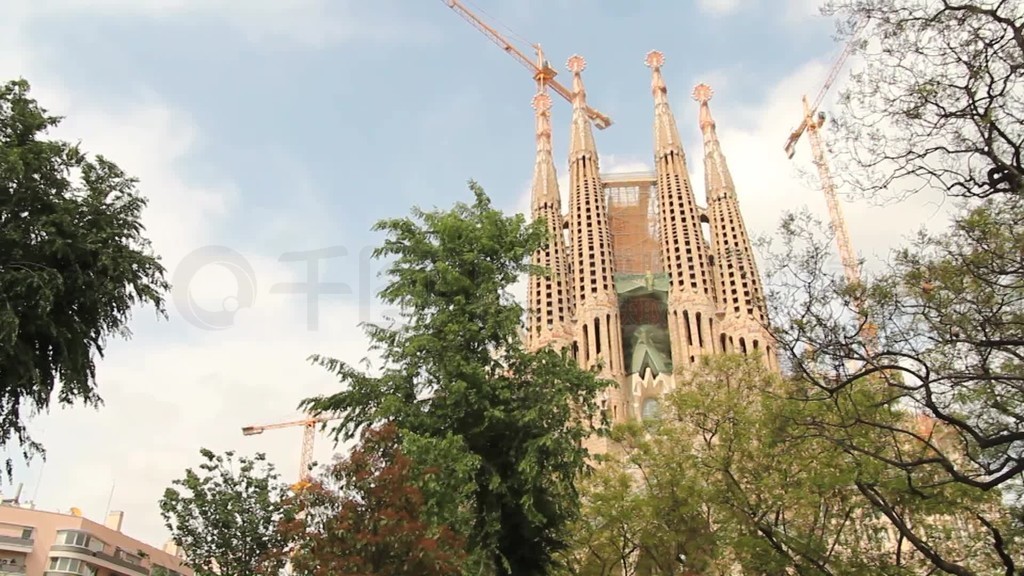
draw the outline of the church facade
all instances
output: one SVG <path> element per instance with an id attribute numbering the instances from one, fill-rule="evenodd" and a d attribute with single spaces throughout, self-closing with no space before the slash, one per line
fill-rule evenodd
<path id="1" fill-rule="evenodd" d="M 686 158 L 661 72 L 663 54 L 653 50 L 645 60 L 652 73 L 654 172 L 602 175 L 592 127 L 586 113 L 586 93 L 581 74 L 586 65 L 580 56 L 569 58 L 568 67 L 573 75 L 573 108 L 569 146 L 569 210 L 563 212 L 551 141 L 550 97 L 543 91 L 533 98 L 537 124 L 537 152 L 531 194 L 532 217 L 547 221 L 552 241 L 534 254 L 533 263 L 550 272 L 528 278 L 527 344 L 532 350 L 544 347 L 568 348 L 582 368 L 598 368 L 602 376 L 616 383 L 603 393 L 601 404 L 614 423 L 656 415 L 659 397 L 674 388 L 676 375 L 711 354 L 730 353 L 758 354 L 771 369 L 778 369 L 776 351 L 767 329 L 762 284 L 734 186 L 710 111 L 711 88 L 701 83 L 694 90 L 704 147 L 705 205 L 699 205 L 692 189 Z"/>

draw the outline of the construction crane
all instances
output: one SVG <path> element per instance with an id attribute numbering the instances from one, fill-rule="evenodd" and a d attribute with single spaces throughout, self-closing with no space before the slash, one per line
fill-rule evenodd
<path id="1" fill-rule="evenodd" d="M 573 99 L 573 92 L 565 87 L 554 79 L 557 73 L 543 56 L 543 52 L 540 45 L 535 43 L 530 44 L 537 56 L 536 62 L 527 56 L 495 29 L 470 10 L 459 0 L 442 0 L 446 5 L 461 16 L 480 31 L 492 41 L 533 73 L 533 77 L 539 86 L 548 86 L 567 101 L 571 103 Z M 584 109 L 588 117 L 598 129 L 605 129 L 613 123 L 611 119 L 594 108 L 588 106 Z"/>
<path id="2" fill-rule="evenodd" d="M 847 226 L 840 207 L 835 184 L 827 160 L 820 130 L 826 122 L 826 115 L 818 109 L 853 50 L 859 31 L 856 30 L 832 66 L 825 81 L 812 103 L 805 94 L 802 99 L 804 115 L 800 125 L 789 135 L 784 148 L 788 158 L 792 159 L 795 154 L 795 145 L 806 131 L 811 146 L 813 162 L 816 165 L 829 212 L 830 220 L 835 236 L 841 262 L 846 280 L 849 285 L 858 285 L 861 281 L 860 268 L 851 243 Z M 875 326 L 868 320 L 863 328 L 870 347 L 873 342 L 875 334 Z M 858 313 L 863 313 L 863 303 L 858 299 L 855 303 Z"/>
<path id="3" fill-rule="evenodd" d="M 337 419 L 336 417 L 310 417 L 302 420 L 264 425 L 246 426 L 242 428 L 243 435 L 248 436 L 261 434 L 265 431 L 286 428 L 302 426 L 304 430 L 300 463 L 299 480 L 295 486 L 300 487 L 308 484 L 311 476 L 310 465 L 311 467 L 316 428 L 318 424 Z"/>
<path id="4" fill-rule="evenodd" d="M 860 270 L 850 240 L 846 224 L 837 197 L 835 185 L 827 161 L 820 131 L 826 120 L 825 114 L 817 109 L 833 84 L 846 61 L 852 51 L 853 43 L 852 38 L 834 63 L 826 79 L 814 101 L 810 103 L 806 95 L 802 97 L 804 112 L 804 116 L 799 126 L 791 133 L 785 145 L 785 150 L 789 159 L 795 155 L 795 147 L 801 136 L 807 132 L 811 147 L 814 163 L 818 170 L 819 176 L 828 207 L 831 223 L 835 234 L 842 266 L 848 283 L 853 284 L 860 282 Z"/>

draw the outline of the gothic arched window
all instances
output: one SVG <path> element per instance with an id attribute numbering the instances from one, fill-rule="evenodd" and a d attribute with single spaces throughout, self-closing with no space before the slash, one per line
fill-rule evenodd
<path id="1" fill-rule="evenodd" d="M 641 416 L 643 420 L 654 419 L 658 418 L 659 408 L 658 400 L 654 398 L 648 398 L 643 401 L 641 411 Z"/>

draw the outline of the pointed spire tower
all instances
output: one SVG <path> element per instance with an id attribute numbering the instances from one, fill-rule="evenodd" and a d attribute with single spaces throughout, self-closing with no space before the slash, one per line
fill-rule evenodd
<path id="1" fill-rule="evenodd" d="M 704 143 L 705 184 L 712 245 L 717 274 L 717 295 L 719 310 L 725 314 L 717 337 L 721 351 L 749 353 L 762 352 L 768 365 L 774 369 L 777 365 L 774 348 L 766 327 L 767 317 L 760 276 L 758 272 L 751 243 L 741 214 L 733 180 L 719 142 L 715 123 L 708 104 L 713 95 L 712 89 L 706 84 L 699 84 L 694 88 L 693 97 L 699 104 L 699 121 Z"/>
<path id="2" fill-rule="evenodd" d="M 715 352 L 713 335 L 716 331 L 714 282 L 708 256 L 708 246 L 703 235 L 698 207 L 692 191 L 684 153 L 675 120 L 669 105 L 666 86 L 660 70 L 665 58 L 658 50 L 647 53 L 645 63 L 652 71 L 652 89 L 655 106 L 654 133 L 655 161 L 658 183 L 660 221 L 664 267 L 669 276 L 668 321 L 672 344 L 673 365 L 684 366 L 697 361 L 697 357 Z"/>
<path id="3" fill-rule="evenodd" d="M 600 361 L 603 365 L 602 375 L 616 376 L 623 374 L 622 336 L 617 297 L 615 292 L 612 247 L 606 202 L 599 174 L 598 156 L 590 123 L 586 111 L 586 93 L 581 76 L 586 64 L 582 56 L 574 55 L 567 61 L 567 67 L 573 74 L 573 110 L 569 154 L 569 182 L 570 186 L 569 217 L 571 245 L 570 263 L 573 277 L 573 297 L 575 308 L 575 343 L 577 359 L 582 367 L 588 368 Z"/>
<path id="4" fill-rule="evenodd" d="M 545 219 L 549 235 L 549 242 L 547 246 L 536 251 L 532 258 L 532 264 L 547 269 L 548 275 L 530 274 L 528 290 L 529 330 L 527 341 L 528 349 L 535 350 L 548 346 L 560 348 L 570 345 L 574 339 L 571 327 L 572 305 L 571 283 L 563 231 L 563 217 L 560 204 L 560 195 L 552 150 L 551 107 L 552 101 L 545 89 L 534 96 L 532 104 L 536 112 L 536 142 L 537 148 L 531 195 L 532 217 L 536 220 Z"/>

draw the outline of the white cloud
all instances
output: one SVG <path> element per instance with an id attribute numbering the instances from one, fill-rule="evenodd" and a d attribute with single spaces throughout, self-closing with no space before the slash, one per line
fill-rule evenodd
<path id="1" fill-rule="evenodd" d="M 288 2 L 273 0 L 248 0 L 241 2 L 229 0 L 7 0 L 15 14 L 23 18 L 74 17 L 83 15 L 163 19 L 188 17 L 216 23 L 240 32 L 253 41 L 282 40 L 315 47 L 333 43 L 356 40 L 413 42 L 430 41 L 437 38 L 437 32 L 421 24 L 403 20 L 401 11 L 384 3 L 362 3 L 351 0 L 292 0 Z M 367 14 L 365 7 L 373 5 L 374 14 Z"/>
<path id="2" fill-rule="evenodd" d="M 164 489 L 188 467 L 198 465 L 198 449 L 235 450 L 243 454 L 265 451 L 287 481 L 297 479 L 302 428 L 275 429 L 259 436 L 242 437 L 241 426 L 292 421 L 300 417 L 295 408 L 300 399 L 338 389 L 336 381 L 326 371 L 308 365 L 305 359 L 311 353 L 329 354 L 351 362 L 359 361 L 366 344 L 355 327 L 358 312 L 353 305 L 336 304 L 322 308 L 320 330 L 308 331 L 304 306 L 284 297 L 270 296 L 236 316 L 237 324 L 221 332 L 196 333 L 192 339 L 167 343 L 128 342 L 118 345 L 101 364 L 98 377 L 106 404 L 98 411 L 79 409 L 57 411 L 35 423 L 49 452 L 46 466 L 34 466 L 27 493 L 39 492 L 38 504 L 49 509 L 77 506 L 88 516 L 101 520 L 111 486 L 117 483 L 111 508 L 127 510 L 125 532 L 159 545 L 165 537 L 156 505 Z M 327 463 L 334 452 L 331 441 L 319 434 L 314 458 Z M 182 319 L 174 315 L 168 323 L 182 327 Z"/>
<path id="3" fill-rule="evenodd" d="M 698 6 L 701 11 L 714 16 L 724 16 L 732 14 L 738 11 L 744 6 L 749 4 L 751 0 L 698 0 Z"/>
<path id="4" fill-rule="evenodd" d="M 801 23 L 805 20 L 821 16 L 821 12 L 822 0 L 786 0 L 785 7 L 785 16 L 787 21 L 794 24 Z"/>
<path id="5" fill-rule="evenodd" d="M 799 142 L 794 160 L 788 160 L 783 150 L 786 139 L 802 118 L 801 96 L 806 93 L 814 97 L 832 62 L 812 60 L 776 83 L 762 101 L 752 106 L 735 106 L 711 104 L 720 140 L 736 185 L 745 222 L 753 235 L 774 234 L 781 214 L 805 206 L 827 224 L 828 214 L 806 136 Z M 848 227 L 854 250 L 865 259 L 867 268 L 876 268 L 895 246 L 901 245 L 908 236 L 922 225 L 938 226 L 944 223 L 948 213 L 940 192 L 922 193 L 905 201 L 884 206 L 845 196 L 841 187 L 839 192 L 842 211 Z M 702 144 L 695 126 L 687 138 L 694 189 L 703 190 Z M 842 81 L 830 92 L 821 108 L 829 111 L 841 87 Z"/>
<path id="6" fill-rule="evenodd" d="M 270 431 L 261 436 L 242 438 L 241 426 L 297 419 L 296 405 L 302 398 L 336 389 L 338 384 L 323 370 L 307 365 L 306 356 L 318 352 L 357 362 L 366 352 L 365 340 L 356 323 L 380 317 L 369 296 L 378 283 L 368 262 L 360 262 L 360 278 L 351 282 L 350 296 L 323 296 L 318 330 L 308 329 L 305 296 L 269 293 L 273 283 L 305 281 L 305 264 L 278 262 L 276 254 L 244 253 L 258 284 L 253 306 L 239 310 L 230 329 L 208 332 L 190 325 L 170 303 L 170 319 L 152 329 L 148 310 L 138 311 L 134 324 L 139 334 L 132 342 L 114 341 L 98 369 L 100 392 L 106 403 L 99 411 L 83 409 L 55 410 L 32 421 L 32 429 L 48 450 L 48 462 L 16 467 L 16 481 L 26 483 L 22 498 L 35 498 L 39 508 L 65 510 L 77 505 L 90 518 L 102 521 L 112 485 L 116 485 L 110 507 L 126 511 L 125 532 L 159 546 L 166 537 L 156 504 L 164 489 L 188 467 L 197 465 L 200 446 L 220 451 L 237 447 L 240 453 L 266 452 L 287 480 L 297 477 L 302 430 L 298 428 Z M 183 166 L 204 143 L 201 130 L 188 115 L 167 105 L 153 94 L 127 95 L 110 102 L 89 101 L 64 89 L 59 72 L 44 65 L 21 36 L 16 20 L 0 20 L 0 78 L 26 77 L 33 83 L 33 96 L 53 113 L 67 117 L 55 136 L 80 141 L 89 153 L 102 153 L 141 180 L 140 188 L 151 200 L 143 218 L 156 252 L 163 256 L 172 277 L 185 253 L 218 240 L 218 231 L 232 214 L 245 212 L 244 200 L 227 177 L 213 185 L 200 185 L 185 178 Z M 219 306 L 236 290 L 237 278 L 216 267 L 204 267 L 188 285 L 175 286 L 176 295 L 190 292 L 204 309 Z M 305 238 L 310 230 L 301 221 L 284 216 L 275 225 L 281 234 Z M 330 460 L 333 444 L 320 437 L 316 453 L 320 463 Z M 316 189 L 303 187 L 304 203 L 316 203 Z M 355 246 L 347 260 L 366 257 Z M 300 174 L 300 165 L 288 168 L 289 179 Z M 165 2 L 159 5 L 173 8 L 181 3 Z"/>

